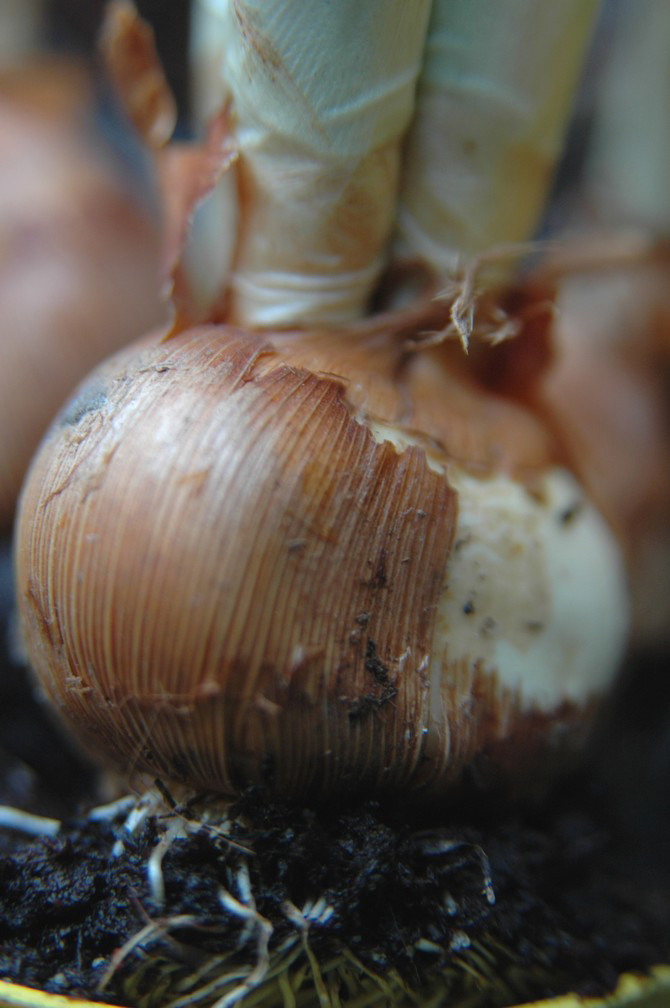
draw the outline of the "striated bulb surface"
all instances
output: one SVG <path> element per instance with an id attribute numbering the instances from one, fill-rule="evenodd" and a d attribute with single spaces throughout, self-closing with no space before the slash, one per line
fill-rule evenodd
<path id="1" fill-rule="evenodd" d="M 16 546 L 19 603 L 26 645 L 42 690 L 89 745 L 125 768 L 233 795 L 248 782 L 262 781 L 283 793 L 396 790 L 417 795 L 447 792 L 467 774 L 482 783 L 515 784 L 539 776 L 580 744 L 596 703 L 616 672 L 626 637 L 627 599 L 618 543 L 566 468 L 559 448 L 530 410 L 482 388 L 454 346 L 403 356 L 391 340 L 329 333 L 260 335 L 229 327 L 206 327 L 123 352 L 92 375 L 44 440 L 22 492 Z"/>

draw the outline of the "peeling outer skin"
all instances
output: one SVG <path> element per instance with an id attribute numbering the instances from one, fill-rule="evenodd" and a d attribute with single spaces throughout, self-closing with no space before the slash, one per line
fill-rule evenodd
<path id="1" fill-rule="evenodd" d="M 162 273 L 173 316 L 170 334 L 204 319 L 219 318 L 225 298 L 222 281 L 228 275 L 233 256 L 237 226 L 237 181 L 229 170 L 238 158 L 237 144 L 231 128 L 229 103 L 222 99 L 210 121 L 203 141 L 195 143 L 170 143 L 177 117 L 176 105 L 155 46 L 153 30 L 129 0 L 114 0 L 107 7 L 100 37 L 100 50 L 107 75 L 120 105 L 155 164 L 163 214 Z"/>
<path id="2" fill-rule="evenodd" d="M 187 332 L 109 363 L 84 387 L 43 444 L 24 489 L 16 539 L 19 600 L 27 649 L 44 692 L 92 747 L 127 768 L 231 795 L 248 781 L 262 781 L 284 793 L 400 790 L 409 796 L 447 792 L 468 773 L 484 785 L 495 780 L 513 786 L 529 774 L 543 779 L 553 756 L 559 763 L 580 742 L 597 699 L 616 671 L 625 633 L 626 599 L 617 545 L 558 458 L 556 447 L 529 412 L 464 380 L 450 347 L 411 356 L 402 369 L 389 344 L 351 344 L 345 357 L 338 334 L 264 337 L 234 329 L 214 327 Z"/>
<path id="3" fill-rule="evenodd" d="M 223 314 L 227 286 L 220 279 L 227 276 L 234 251 L 236 228 L 236 185 L 234 174 L 230 172 L 238 157 L 237 145 L 230 131 L 228 109 L 226 105 L 211 122 L 205 142 L 201 145 L 187 144 L 172 144 L 159 153 L 157 163 L 164 215 L 163 265 L 173 312 L 172 335 L 206 316 L 209 320 Z"/>
<path id="4" fill-rule="evenodd" d="M 149 24 L 140 18 L 134 5 L 130 0 L 113 0 L 107 6 L 99 44 L 109 82 L 112 86 L 120 103 L 141 139 L 152 149 L 158 149 L 168 142 L 173 133 L 177 118 L 176 103 L 166 79 L 155 47 L 154 34 Z"/>

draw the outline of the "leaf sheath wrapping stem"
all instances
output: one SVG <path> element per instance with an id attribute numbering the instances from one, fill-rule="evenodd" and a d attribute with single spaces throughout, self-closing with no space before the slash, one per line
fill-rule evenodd
<path id="1" fill-rule="evenodd" d="M 411 117 L 430 8 L 429 0 L 340 0 L 336 3 L 281 0 L 270 5 L 260 0 L 231 0 L 202 6 L 203 15 L 215 19 L 222 41 L 220 99 L 231 98 L 240 157 L 237 164 L 239 213 L 232 280 L 232 318 L 247 325 L 273 326 L 344 323 L 361 315 L 384 262 L 395 211 L 401 142 Z"/>
<path id="2" fill-rule="evenodd" d="M 595 0 L 507 0 L 503 6 L 498 0 L 434 0 L 414 118 L 404 157 L 398 218 L 397 257 L 426 260 L 439 274 L 455 273 L 463 261 L 502 244 L 522 242 L 531 237 L 560 148 L 574 90 L 597 5 Z"/>

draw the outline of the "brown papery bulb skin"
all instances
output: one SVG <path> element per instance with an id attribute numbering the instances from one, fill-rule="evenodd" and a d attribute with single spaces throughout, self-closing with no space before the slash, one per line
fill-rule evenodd
<path id="1" fill-rule="evenodd" d="M 547 591 L 550 559 L 522 545 L 542 540 L 545 518 L 558 537 L 578 535 L 580 517 L 565 517 L 545 484 L 558 451 L 538 420 L 513 402 L 485 393 L 459 363 L 460 349 L 444 347 L 403 360 L 385 334 L 379 344 L 331 333 L 264 336 L 228 327 L 207 327 L 123 353 L 93 374 L 51 430 L 35 460 L 22 494 L 16 544 L 19 605 L 27 650 L 44 693 L 91 748 L 125 768 L 232 795 L 249 782 L 264 782 L 289 795 L 343 791 L 444 792 L 461 779 L 467 767 L 483 780 L 517 780 L 539 768 L 533 757 L 571 750 L 580 738 L 603 682 L 569 684 L 575 643 L 561 625 L 556 636 L 569 639 L 547 690 L 513 682 L 498 638 L 503 627 L 524 661 L 559 607 Z M 506 482 L 528 512 L 529 533 L 509 522 L 477 544 L 477 513 L 467 533 L 468 508 L 486 508 Z M 495 571 L 499 552 L 508 567 L 499 594 L 485 582 Z M 512 505 L 499 505 L 504 524 Z"/>
<path id="2" fill-rule="evenodd" d="M 9 528 L 20 487 L 30 460 L 45 429 L 82 377 L 98 362 L 167 316 L 160 297 L 158 226 L 119 169 L 95 142 L 90 81 L 78 68 L 52 62 L 0 76 L 0 432 L 0 530 Z"/>
<path id="3" fill-rule="evenodd" d="M 567 277 L 560 288 L 554 330 L 555 364 L 536 389 L 537 402 L 565 433 L 573 449 L 574 463 L 593 498 L 619 528 L 626 546 L 632 593 L 632 634 L 636 647 L 665 648 L 670 640 L 670 400 L 668 396 L 668 354 L 661 345 L 670 335 L 670 300 L 668 296 L 668 261 L 662 255 L 644 259 L 640 254 L 639 261 Z M 609 241 L 616 249 L 616 234 Z"/>

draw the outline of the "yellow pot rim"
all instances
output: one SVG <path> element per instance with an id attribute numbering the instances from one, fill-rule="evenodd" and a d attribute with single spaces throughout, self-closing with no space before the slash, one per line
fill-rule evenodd
<path id="1" fill-rule="evenodd" d="M 592 998 L 569 994 L 544 1000 L 524 1003 L 515 1008 L 663 1008 L 670 1003 L 670 966 L 658 966 L 647 975 L 624 974 L 620 979 L 615 991 L 603 997 Z M 10 982 L 0 980 L 0 1008 L 115 1008 L 100 1002 L 92 1002 L 88 1000 L 47 993 Z"/>
<path id="2" fill-rule="evenodd" d="M 628 974 L 622 975 L 614 992 L 603 997 L 583 997 L 573 993 L 539 1001 L 528 1002 L 515 1008 L 664 1008 L 670 1004 L 670 966 L 657 966 L 646 975 Z"/>

